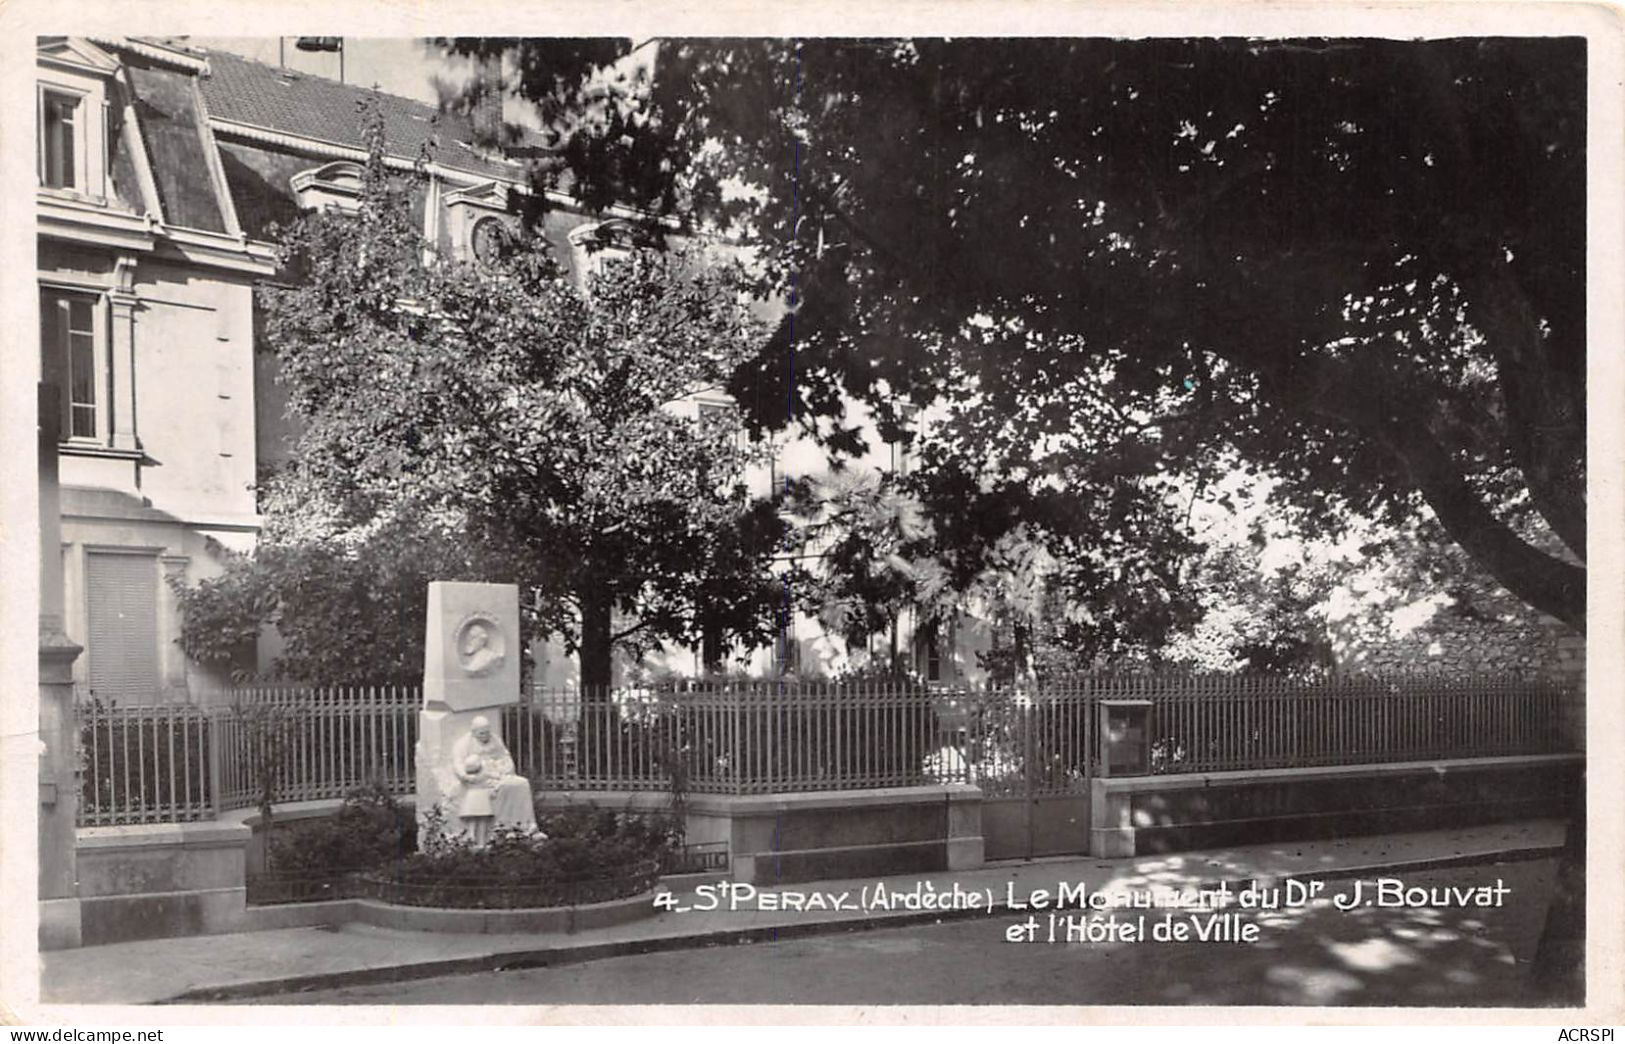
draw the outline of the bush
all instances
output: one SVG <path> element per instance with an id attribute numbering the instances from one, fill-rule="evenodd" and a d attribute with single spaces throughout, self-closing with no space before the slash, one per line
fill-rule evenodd
<path id="1" fill-rule="evenodd" d="M 584 807 L 544 813 L 537 821 L 546 838 L 511 830 L 497 830 L 486 847 L 476 847 L 461 837 L 434 836 L 424 852 L 412 852 L 365 876 L 369 892 L 382 900 L 408 905 L 460 908 L 524 908 L 599 902 L 639 894 L 655 885 L 661 859 L 674 848 L 677 835 L 671 821 L 662 817 L 642 817 Z"/>
<path id="2" fill-rule="evenodd" d="M 538 827 L 552 842 L 585 845 L 584 852 L 602 846 L 606 852 L 616 846 L 623 846 L 639 858 L 660 859 L 669 852 L 681 847 L 683 840 L 683 821 L 673 815 L 624 813 L 587 806 L 574 806 L 560 810 L 544 811 L 538 814 Z"/>
<path id="3" fill-rule="evenodd" d="M 285 830 L 276 831 L 270 842 L 269 872 L 279 876 L 309 876 L 335 875 L 357 869 L 372 868 L 416 850 L 417 832 L 414 814 L 403 806 L 380 784 L 375 783 L 350 791 L 338 813 L 330 817 L 293 824 Z"/>

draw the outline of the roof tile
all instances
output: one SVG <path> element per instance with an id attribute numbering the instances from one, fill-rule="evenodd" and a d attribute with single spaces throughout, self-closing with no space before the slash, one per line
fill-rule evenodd
<path id="1" fill-rule="evenodd" d="M 363 150 L 360 120 L 361 103 L 374 93 L 371 89 L 254 62 L 220 50 L 208 52 L 211 74 L 201 80 L 202 91 L 210 117 Z M 524 165 L 481 155 L 468 147 L 474 135 L 468 116 L 453 112 L 440 113 L 434 106 L 377 91 L 383 114 L 386 145 L 391 156 L 414 161 L 426 143 L 432 160 L 444 167 L 482 178 L 524 181 Z"/>

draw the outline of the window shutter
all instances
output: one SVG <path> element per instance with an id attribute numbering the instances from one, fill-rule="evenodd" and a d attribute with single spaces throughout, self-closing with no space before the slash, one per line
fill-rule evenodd
<path id="1" fill-rule="evenodd" d="M 87 654 L 90 684 L 100 698 L 129 703 L 155 703 L 158 686 L 157 638 L 157 559 L 153 554 L 91 553 L 87 555 L 87 594 L 89 629 Z"/>

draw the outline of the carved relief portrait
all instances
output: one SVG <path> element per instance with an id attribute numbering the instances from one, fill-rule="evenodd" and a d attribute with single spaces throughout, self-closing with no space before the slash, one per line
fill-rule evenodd
<path id="1" fill-rule="evenodd" d="M 484 614 L 475 614 L 468 617 L 460 624 L 454 637 L 457 662 L 463 672 L 472 677 L 481 677 L 498 670 L 503 664 L 505 657 L 505 640 L 500 627 L 494 619 Z"/>

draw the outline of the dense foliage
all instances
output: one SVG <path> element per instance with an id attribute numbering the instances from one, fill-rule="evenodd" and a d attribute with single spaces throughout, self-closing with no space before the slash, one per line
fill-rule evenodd
<path id="1" fill-rule="evenodd" d="M 205 659 L 226 657 L 258 618 L 276 623 L 287 642 L 282 672 L 330 684 L 361 670 L 369 681 L 421 665 L 423 584 L 430 578 L 519 581 L 528 636 L 562 636 L 569 652 L 580 652 L 585 687 L 607 686 L 613 648 L 645 649 L 667 641 L 762 641 L 777 594 L 766 567 L 781 530 L 772 507 L 753 502 L 742 479 L 753 452 L 732 412 L 698 418 L 675 407 L 697 393 L 720 387 L 763 336 L 746 303 L 739 267 L 694 248 L 640 248 L 580 281 L 554 260 L 541 237 L 515 239 L 490 263 L 459 262 L 428 250 L 411 202 L 422 185 L 387 172 L 377 114 L 366 123 L 373 143 L 358 211 L 311 213 L 281 233 L 286 282 L 261 288 L 267 340 L 300 432 L 290 460 L 268 481 L 262 546 L 255 559 L 185 596 L 187 649 Z"/>
<path id="2" fill-rule="evenodd" d="M 500 579 L 488 564 L 471 561 L 468 547 L 402 519 L 377 527 L 358 539 L 302 539 L 281 530 L 297 520 L 302 506 L 290 498 L 292 489 L 280 486 L 267 517 L 268 533 L 253 555 L 233 555 L 225 559 L 222 574 L 194 586 L 174 585 L 182 616 L 181 646 L 194 661 L 222 668 L 239 681 L 258 675 L 254 643 L 266 624 L 274 625 L 281 642 L 269 673 L 276 677 L 327 685 L 417 684 L 422 676 L 427 584 L 432 580 Z"/>
<path id="3" fill-rule="evenodd" d="M 270 842 L 269 868 L 277 875 L 315 877 L 374 867 L 416 850 L 417 826 L 413 810 L 401 805 L 383 787 L 375 785 L 356 789 L 347 795 L 339 811 L 331 816 L 295 822 L 275 831 Z"/>
<path id="4" fill-rule="evenodd" d="M 680 839 L 666 820 L 585 808 L 540 813 L 537 821 L 545 839 L 510 830 L 497 830 L 488 846 L 476 847 L 461 838 L 432 836 L 425 850 L 388 863 L 366 876 L 381 896 L 408 905 L 460 908 L 521 908 L 599 902 L 634 895 L 653 886 L 662 860 Z"/>
<path id="5" fill-rule="evenodd" d="M 1066 537 L 1103 554 L 1093 571 L 1110 579 L 1121 555 L 1142 555 L 1160 568 L 1124 572 L 1154 617 L 1179 612 L 1180 490 L 1207 483 L 1232 453 L 1285 480 L 1277 495 L 1310 527 L 1331 532 L 1360 514 L 1396 523 L 1426 510 L 1496 580 L 1529 604 L 1583 630 L 1585 529 L 1585 42 L 1580 39 L 1454 40 L 664 40 L 650 77 L 596 74 L 605 56 L 545 40 L 454 40 L 454 50 L 513 55 L 521 94 L 542 101 L 578 190 L 730 223 L 761 240 L 769 287 L 786 295 L 792 314 L 732 387 L 761 424 L 814 426 L 834 451 L 852 452 L 861 435 L 839 421 L 846 395 L 869 399 L 885 418 L 905 400 L 946 411 L 925 443 L 915 480 L 933 513 L 977 524 L 961 531 L 969 555 L 1001 534 L 981 519 L 1066 520 Z"/>

